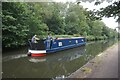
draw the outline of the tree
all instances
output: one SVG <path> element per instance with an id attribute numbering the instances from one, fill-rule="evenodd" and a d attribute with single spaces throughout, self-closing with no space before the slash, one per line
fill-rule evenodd
<path id="1" fill-rule="evenodd" d="M 2 15 L 2 22 L 3 24 L 2 29 L 3 37 L 2 42 L 3 40 L 3 46 L 6 47 L 12 47 L 13 45 L 17 46 L 18 45 L 24 45 L 25 43 L 26 42 L 22 39 L 25 39 L 28 31 L 28 27 L 26 23 L 25 22 L 27 18 L 26 17 L 27 15 L 25 11 L 25 6 L 27 6 L 21 3 L 11 3 L 13 2 L 9 3 L 5 2 L 2 4 L 2 12 L 3 10 Z"/>
<path id="2" fill-rule="evenodd" d="M 97 18 L 108 17 L 113 17 L 117 19 L 115 20 L 119 23 L 117 24 L 120 24 L 120 1 L 118 1 L 120 0 L 116 1 L 110 5 L 108 5 L 107 7 L 103 8 L 99 9 L 101 10 L 93 11 L 95 15 L 100 16 Z M 96 5 L 98 5 L 105 1 L 110 2 L 112 2 L 112 0 L 102 0 L 100 1 L 96 1 L 95 4 Z M 92 2 L 96 0 L 85 0 L 86 1 Z M 77 0 L 77 3 L 81 3 L 79 2 L 81 1 L 85 2 L 82 0 Z"/>
<path id="3" fill-rule="evenodd" d="M 3 47 L 13 47 L 17 46 L 24 45 L 26 44 L 28 39 L 30 38 L 35 34 L 41 35 L 41 36 L 46 34 L 46 32 L 48 28 L 48 26 L 44 23 L 42 22 L 41 15 L 40 16 L 38 10 L 37 12 L 36 4 L 32 3 L 34 4 L 28 3 L 17 3 L 19 2 L 15 3 L 11 2 L 10 3 L 4 2 L 2 7 L 3 11 L 2 18 L 3 27 L 2 25 L 3 37 Z"/>
<path id="4" fill-rule="evenodd" d="M 34 36 L 32 35 L 36 34 L 41 36 L 41 38 L 45 36 L 46 35 L 47 35 L 46 31 L 48 30 L 48 27 L 43 21 L 41 13 L 42 6 L 41 5 L 43 4 L 33 3 L 27 3 L 28 8 L 27 6 L 27 8 L 28 12 L 27 10 L 28 14 L 28 19 L 26 23 L 26 25 L 27 23 L 29 27 L 28 38 Z"/>
<path id="5" fill-rule="evenodd" d="M 93 20 L 93 24 L 91 32 L 92 32 L 92 35 L 97 36 L 102 36 L 102 32 L 104 25 L 105 27 L 104 23 L 98 20 L 94 21 Z"/>
<path id="6" fill-rule="evenodd" d="M 120 1 L 118 1 L 120 0 L 116 1 L 112 4 L 107 6 L 108 7 L 102 8 L 96 12 L 98 16 L 99 15 L 101 17 L 105 16 L 106 17 L 113 17 L 117 18 L 117 21 L 120 21 L 120 14 L 119 16 L 120 12 L 120 8 L 119 4 L 120 6 Z M 84 2 L 88 1 L 91 2 L 96 1 L 95 4 L 96 5 L 98 5 L 105 1 L 108 2 L 112 2 L 112 0 L 103 0 L 99 1 L 93 0 L 78 0 L 75 2 L 80 3 L 81 1 Z"/>
<path id="7" fill-rule="evenodd" d="M 62 7 L 61 9 L 62 5 L 61 4 L 55 3 L 46 3 L 46 6 L 45 4 L 46 7 L 41 7 L 45 10 L 41 11 L 41 12 L 44 24 L 45 23 L 46 23 L 49 29 L 49 31 L 55 34 L 63 34 L 65 32 L 64 29 L 64 22 L 63 15 L 61 13 L 63 9 Z"/>
<path id="8" fill-rule="evenodd" d="M 86 22 L 86 16 L 85 16 L 83 7 L 77 4 L 71 3 L 69 3 L 69 7 L 66 13 L 65 21 L 66 23 L 66 32 L 68 32 L 68 34 L 78 34 L 83 35 L 84 32 L 87 32 L 89 27 Z"/>

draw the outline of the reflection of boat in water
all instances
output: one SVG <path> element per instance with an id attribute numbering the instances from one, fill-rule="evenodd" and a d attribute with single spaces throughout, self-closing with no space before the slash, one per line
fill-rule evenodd
<path id="1" fill-rule="evenodd" d="M 82 46 L 68 50 L 57 52 L 58 53 L 49 54 L 49 56 L 39 57 L 29 57 L 28 61 L 32 63 L 30 64 L 38 65 L 40 65 L 36 68 L 40 75 L 41 73 L 42 77 L 47 77 L 45 76 L 50 77 L 51 77 L 56 80 L 56 79 L 60 79 L 64 77 L 64 78 L 66 77 L 79 68 L 80 68 L 80 65 L 84 64 L 80 62 L 83 62 L 83 56 L 85 55 L 83 55 L 85 52 L 85 46 Z M 40 67 L 40 71 L 39 69 Z"/>
<path id="2" fill-rule="evenodd" d="M 31 62 L 32 62 L 36 63 L 46 61 L 45 57 L 44 59 L 40 59 L 32 58 L 28 60 Z"/>
<path id="3" fill-rule="evenodd" d="M 69 50 L 58 52 L 60 54 L 53 53 L 56 55 L 51 55 L 43 57 L 33 57 L 29 58 L 29 61 L 32 62 L 36 63 L 40 62 L 44 62 L 45 61 L 50 62 L 63 61 L 71 61 L 75 59 L 80 58 L 80 56 L 82 56 L 84 52 L 85 54 L 85 46 L 83 46 Z"/>
<path id="4" fill-rule="evenodd" d="M 43 56 L 47 54 L 47 53 L 51 53 L 63 50 L 71 48 L 80 46 L 86 44 L 85 39 L 84 37 L 75 37 L 73 38 L 63 38 L 55 39 L 50 41 L 46 40 L 39 40 L 38 43 L 31 43 L 33 42 L 29 41 L 30 48 L 28 52 L 30 56 Z"/>

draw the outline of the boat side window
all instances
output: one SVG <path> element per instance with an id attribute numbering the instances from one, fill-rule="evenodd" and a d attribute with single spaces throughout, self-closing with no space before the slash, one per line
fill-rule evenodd
<path id="1" fill-rule="evenodd" d="M 62 42 L 60 42 L 59 41 L 58 46 L 62 46 Z"/>
<path id="2" fill-rule="evenodd" d="M 76 45 L 78 42 L 78 40 L 76 40 Z"/>
<path id="3" fill-rule="evenodd" d="M 73 43 L 71 42 L 73 41 L 69 41 L 69 44 Z"/>
<path id="4" fill-rule="evenodd" d="M 81 41 L 84 42 L 83 38 Z"/>

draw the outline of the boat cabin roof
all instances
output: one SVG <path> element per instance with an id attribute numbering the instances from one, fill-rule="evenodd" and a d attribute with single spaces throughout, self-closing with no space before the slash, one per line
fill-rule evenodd
<path id="1" fill-rule="evenodd" d="M 69 39 L 73 39 L 80 38 L 85 38 L 83 37 L 73 37 L 69 38 L 57 38 L 57 40 Z"/>

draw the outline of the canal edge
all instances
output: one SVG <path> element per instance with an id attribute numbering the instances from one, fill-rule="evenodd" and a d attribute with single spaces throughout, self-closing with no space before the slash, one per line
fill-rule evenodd
<path id="1" fill-rule="evenodd" d="M 112 49 L 110 48 L 114 48 L 116 45 L 117 47 L 120 42 L 119 40 L 118 42 L 117 42 L 103 51 L 104 52 L 101 52 L 92 59 L 89 61 L 84 65 L 80 68 L 67 77 L 68 78 L 86 78 L 91 72 L 92 74 L 92 70 L 93 71 L 96 69 L 97 65 L 98 64 L 99 64 L 101 60 L 100 61 L 101 58 L 107 56 L 105 55 L 110 54 L 106 52 Z"/>

